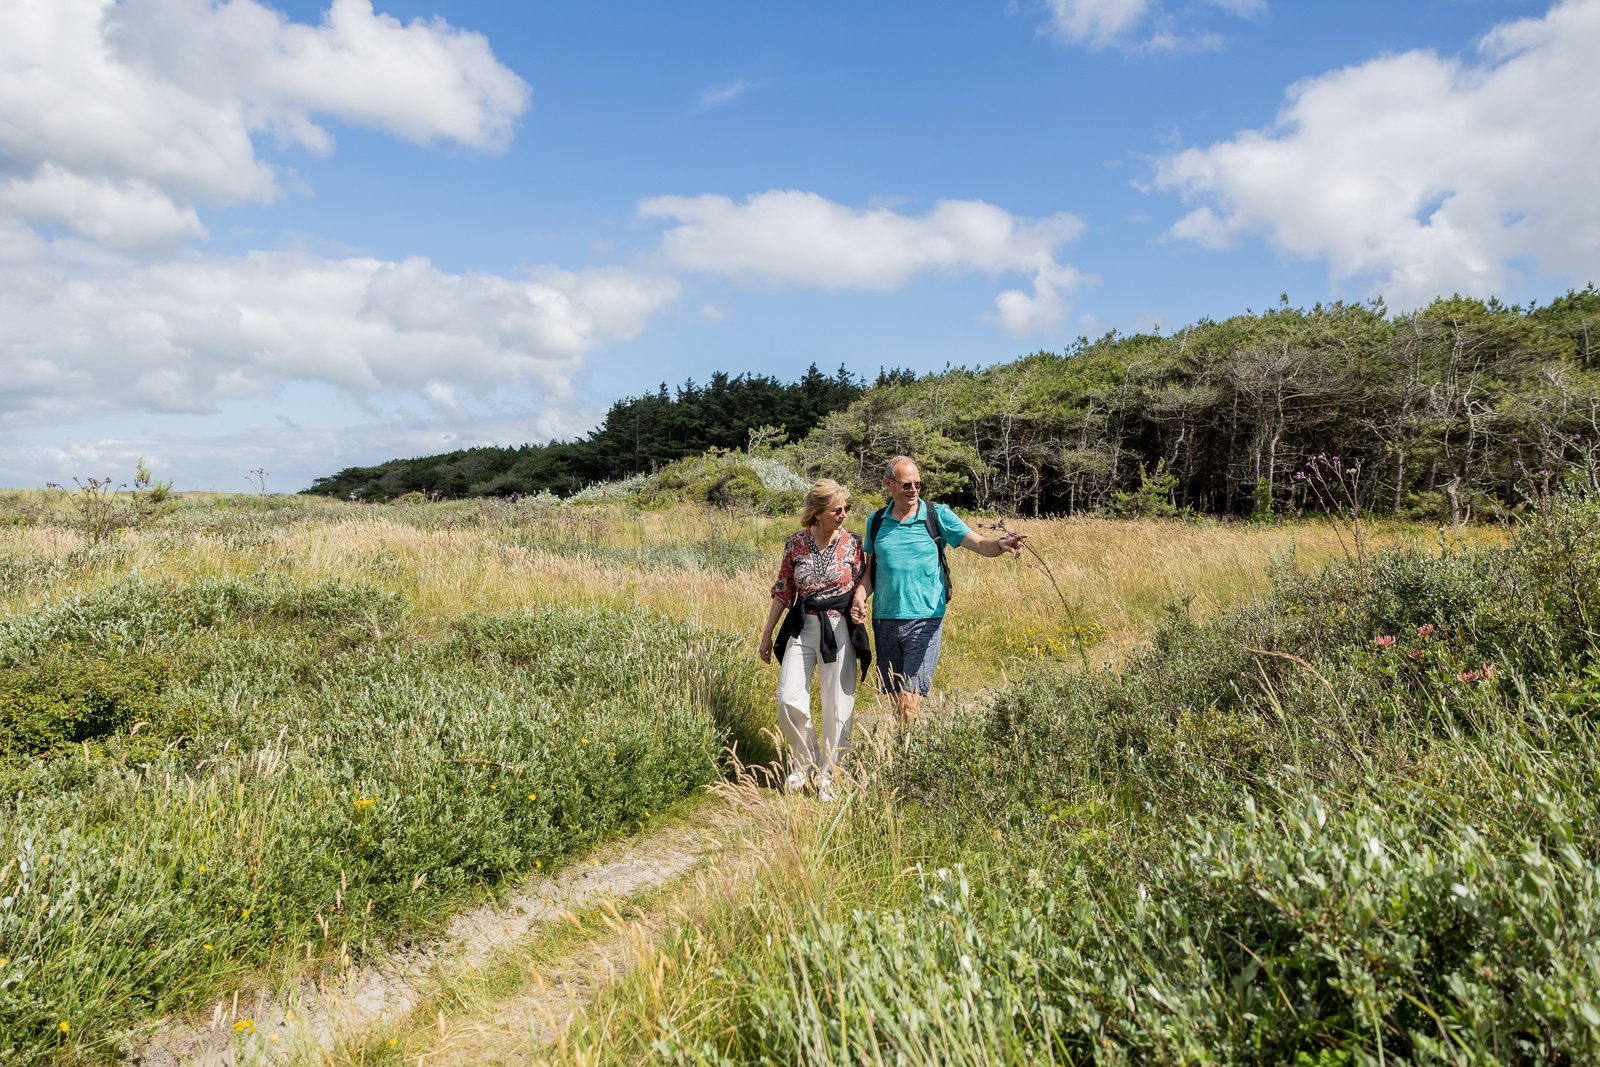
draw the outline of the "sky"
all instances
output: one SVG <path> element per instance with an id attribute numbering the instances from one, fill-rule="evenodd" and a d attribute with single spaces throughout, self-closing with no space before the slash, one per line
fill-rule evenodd
<path id="1" fill-rule="evenodd" d="M 615 400 L 725 371 L 797 379 L 813 361 L 827 373 L 990 365 L 1106 334 L 1158 331 L 1272 306 L 1381 298 L 1397 313 L 1455 292 L 1527 304 L 1600 280 L 1600 1 L 1000 0 L 694 4 L 384 0 L 0 0 L 0 486 L 27 487 L 91 477 L 130 482 L 139 458 L 178 488 L 229 491 L 295 491 L 338 469 L 480 445 L 516 445 L 583 436 Z"/>

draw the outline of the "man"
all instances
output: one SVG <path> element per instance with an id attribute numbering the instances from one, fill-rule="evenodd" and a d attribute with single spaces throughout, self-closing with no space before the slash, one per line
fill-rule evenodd
<path id="1" fill-rule="evenodd" d="M 903 726 L 916 718 L 922 697 L 930 691 L 937 659 L 948 594 L 946 576 L 941 569 L 940 546 L 929 532 L 929 507 L 942 545 L 957 545 L 987 557 L 1019 556 L 1025 535 L 1008 533 L 996 539 L 976 534 L 947 507 L 921 500 L 922 482 L 917 464 L 909 456 L 897 456 L 886 465 L 884 487 L 891 501 L 878 522 L 876 512 L 869 519 L 862 547 L 866 562 L 864 578 L 853 593 L 851 616 L 858 624 L 867 618 L 866 600 L 875 594 L 872 610 L 874 640 L 882 683 L 894 701 L 897 718 Z"/>

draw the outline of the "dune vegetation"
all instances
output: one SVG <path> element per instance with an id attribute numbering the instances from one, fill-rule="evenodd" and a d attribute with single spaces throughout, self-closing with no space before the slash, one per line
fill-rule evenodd
<path id="1" fill-rule="evenodd" d="M 932 715 L 895 739 L 874 696 L 863 699 L 857 778 L 840 806 L 785 800 L 751 817 L 752 864 L 674 901 L 662 935 L 546 1051 L 570 1062 L 798 1063 L 1586 1061 L 1600 1048 L 1594 783 L 1600 509 L 1582 494 L 1536 496 L 1509 530 L 1368 525 L 1358 551 L 1345 525 L 1100 519 L 1009 520 L 1035 549 L 1017 563 L 954 555 L 956 595 Z M 778 549 L 793 519 L 721 507 L 559 503 L 547 497 L 364 505 L 301 497 L 175 497 L 122 519 L 94 537 L 72 493 L 22 493 L 0 504 L 0 1056 L 9 1062 L 114 1061 L 161 1019 L 203 1011 L 234 990 L 277 986 L 433 933 L 462 905 L 651 824 L 706 784 L 772 759 L 770 673 L 753 655 Z M 332 1055 L 331 1062 L 418 1062 L 430 1056 L 429 1027 L 401 1028 Z"/>

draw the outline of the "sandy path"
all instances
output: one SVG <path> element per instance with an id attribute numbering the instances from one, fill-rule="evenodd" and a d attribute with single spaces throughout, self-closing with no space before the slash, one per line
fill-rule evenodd
<path id="1" fill-rule="evenodd" d="M 283 993 L 264 992 L 218 1002 L 207 1021 L 164 1026 L 132 1060 L 148 1067 L 298 1063 L 314 1060 L 404 1020 L 427 998 L 443 970 L 458 972 L 483 965 L 499 949 L 517 944 L 571 913 L 646 893 L 680 878 L 734 839 L 741 806 L 723 797 L 696 812 L 697 824 L 653 830 L 614 844 L 552 877 L 532 877 L 502 901 L 461 913 L 438 942 L 397 951 Z M 547 972 L 538 996 L 526 1000 L 518 1019 L 489 1020 L 487 1026 L 523 1036 L 534 1046 L 547 1042 L 618 967 L 624 954 L 619 932 L 575 945 L 569 957 Z"/>

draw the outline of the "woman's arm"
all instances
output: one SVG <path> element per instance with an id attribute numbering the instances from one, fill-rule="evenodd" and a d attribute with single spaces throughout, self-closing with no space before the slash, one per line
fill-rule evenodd
<path id="1" fill-rule="evenodd" d="M 769 612 L 763 628 L 762 634 L 758 647 L 758 655 L 763 662 L 771 663 L 773 655 L 773 630 L 783 612 L 787 607 L 787 602 L 775 597 L 770 601 Z"/>
<path id="2" fill-rule="evenodd" d="M 871 566 L 871 554 L 864 556 L 861 576 L 852 594 L 850 613 L 852 621 L 859 624 L 866 622 L 867 614 L 866 602 L 873 592 L 873 574 Z"/>

